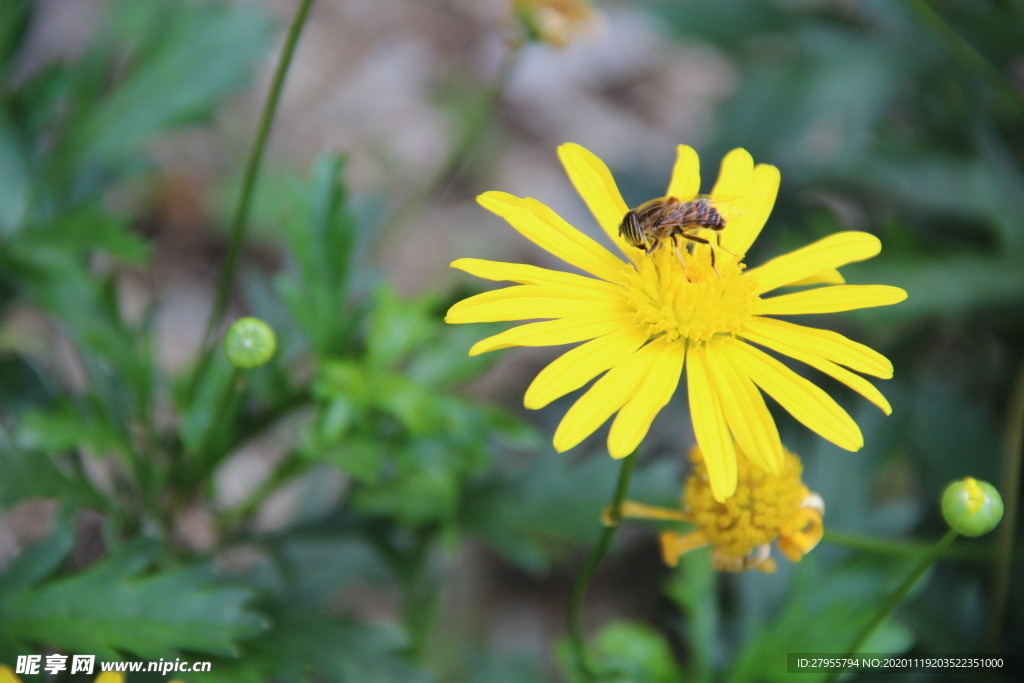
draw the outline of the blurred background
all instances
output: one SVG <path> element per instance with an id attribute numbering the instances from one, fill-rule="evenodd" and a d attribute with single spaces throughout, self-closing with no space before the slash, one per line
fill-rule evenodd
<path id="1" fill-rule="evenodd" d="M 812 321 L 874 347 L 893 359 L 897 375 L 880 386 L 895 408 L 889 419 L 839 385 L 823 384 L 861 423 L 867 445 L 855 455 L 837 449 L 777 412 L 784 443 L 805 460 L 805 483 L 826 500 L 826 541 L 797 566 L 783 561 L 776 575 L 713 575 L 707 553 L 694 554 L 673 571 L 660 564 L 655 526 L 624 525 L 586 600 L 585 625 L 593 655 L 611 681 L 768 681 L 786 678 L 786 652 L 841 652 L 945 528 L 937 503 L 947 482 L 971 474 L 1003 492 L 1009 515 L 993 536 L 959 540 L 868 645 L 878 653 L 1013 653 L 1024 647 L 1020 551 L 1014 547 L 1024 405 L 1024 1 L 654 0 L 588 3 L 578 0 L 321 0 L 314 2 L 282 92 L 225 314 L 209 322 L 250 148 L 297 1 L 5 0 L 0 16 L 0 662 L 28 653 L 96 653 L 102 658 L 213 660 L 213 672 L 184 680 L 525 681 L 565 679 L 565 603 L 614 486 L 617 467 L 606 455 L 602 431 L 567 454 L 555 454 L 549 438 L 574 396 L 534 413 L 521 408 L 524 389 L 558 349 L 516 349 L 468 359 L 469 345 L 501 327 L 442 325 L 445 309 L 482 285 L 447 268 L 459 256 L 551 265 L 550 257 L 473 201 L 487 189 L 535 197 L 599 240 L 600 231 L 557 164 L 556 145 L 576 141 L 606 160 L 630 206 L 662 194 L 680 142 L 699 150 L 706 192 L 726 151 L 740 146 L 783 172 L 778 204 L 748 261 L 754 264 L 838 230 L 866 230 L 882 238 L 882 255 L 843 270 L 849 282 L 901 285 L 910 297 L 898 306 Z M 684 396 L 676 396 L 646 437 L 630 498 L 677 506 L 693 438 Z M 260 316 L 278 332 L 278 353 L 270 365 L 244 374 L 204 348 L 204 335 L 244 315 Z M 1016 663 L 991 680 L 1017 680 Z"/>

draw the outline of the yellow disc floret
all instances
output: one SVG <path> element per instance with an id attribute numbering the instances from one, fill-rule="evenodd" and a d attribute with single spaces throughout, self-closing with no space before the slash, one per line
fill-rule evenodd
<path id="1" fill-rule="evenodd" d="M 694 343 L 706 343 L 717 336 L 738 334 L 753 315 L 759 299 L 752 280 L 740 277 L 744 267 L 742 263 L 722 259 L 712 268 L 709 250 L 714 247 L 698 246 L 691 252 L 682 248 L 677 251 L 668 243 L 649 255 L 640 250 L 634 257 L 634 286 L 626 289 L 630 305 L 636 312 L 635 322 L 647 327 L 652 338 L 664 335 L 668 341 L 683 340 Z"/>

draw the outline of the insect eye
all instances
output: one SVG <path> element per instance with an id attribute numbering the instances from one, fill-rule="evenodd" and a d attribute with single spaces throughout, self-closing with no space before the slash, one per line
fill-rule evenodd
<path id="1" fill-rule="evenodd" d="M 639 222 L 634 212 L 630 211 L 625 216 L 619 227 L 619 234 L 634 246 L 642 246 L 644 242 L 640 229 Z"/>

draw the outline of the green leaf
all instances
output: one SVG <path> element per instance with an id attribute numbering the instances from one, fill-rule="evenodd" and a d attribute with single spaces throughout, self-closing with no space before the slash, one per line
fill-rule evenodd
<path id="1" fill-rule="evenodd" d="M 224 95 L 245 86 L 264 54 L 269 33 L 267 19 L 258 6 L 205 2 L 183 3 L 143 3 L 122 0 L 111 4 L 108 24 L 112 29 L 99 37 L 100 41 L 129 40 L 134 46 L 116 87 L 89 106 L 71 130 L 71 147 L 77 158 L 92 161 L 113 161 L 135 152 L 141 142 L 156 133 L 208 114 Z"/>
<path id="2" fill-rule="evenodd" d="M 71 450 L 84 446 L 88 447 L 98 454 L 103 455 L 111 452 L 124 455 L 129 452 L 130 446 L 125 440 L 124 435 L 114 426 L 107 424 L 70 402 L 64 402 L 47 411 L 27 411 L 21 414 L 16 436 L 19 447 L 36 452 L 58 452 Z"/>
<path id="3" fill-rule="evenodd" d="M 46 261 L 39 254 L 53 253 L 52 260 L 63 254 L 70 256 L 85 257 L 96 251 L 103 252 L 120 261 L 134 265 L 144 265 L 148 254 L 148 243 L 139 235 L 131 231 L 125 218 L 112 216 L 97 204 L 88 204 L 79 207 L 49 223 L 30 225 L 18 238 L 18 249 L 25 253 L 32 253 L 36 261 Z"/>
<path id="4" fill-rule="evenodd" d="M 24 357 L 13 356 L 0 359 L 0 415 L 16 415 L 27 408 L 44 404 L 51 399 L 57 388 L 49 383 L 31 360 Z"/>
<path id="5" fill-rule="evenodd" d="M 665 638 L 650 627 L 636 622 L 616 621 L 604 627 L 592 641 L 591 649 L 594 665 L 602 671 L 601 681 L 628 683 L 636 682 L 653 683 L 674 683 L 684 679 L 672 653 L 671 647 Z"/>
<path id="6" fill-rule="evenodd" d="M 32 0 L 5 0 L 0 6 L 0 74 L 6 72 L 11 57 L 21 44 L 28 32 L 29 19 L 32 8 Z"/>
<path id="7" fill-rule="evenodd" d="M 26 652 L 45 645 L 77 653 L 94 653 L 101 659 L 120 659 L 120 653 L 129 653 L 144 659 L 156 659 L 186 650 L 198 653 L 228 656 L 236 655 L 238 641 L 254 636 L 264 628 L 262 620 L 244 609 L 252 594 L 247 590 L 216 585 L 211 569 L 204 567 L 175 568 L 148 574 L 143 573 L 159 549 L 155 543 L 140 541 L 122 547 L 94 565 L 78 573 L 44 582 L 38 582 L 0 595 L 0 639 L 24 643 Z"/>
<path id="8" fill-rule="evenodd" d="M 20 449 L 11 444 L 5 432 L 0 431 L 0 508 L 11 506 L 20 501 L 32 498 L 55 498 L 67 506 L 85 505 L 101 508 L 106 507 L 106 501 L 96 493 L 89 483 L 78 478 L 71 467 L 59 467 L 57 458 L 46 454 Z"/>
<path id="9" fill-rule="evenodd" d="M 347 300 L 357 225 L 348 210 L 346 188 L 341 178 L 345 161 L 343 157 L 329 156 L 318 159 L 304 197 L 307 210 L 303 216 L 284 221 L 285 235 L 292 261 L 290 272 L 278 279 L 277 287 L 293 315 L 308 336 L 314 350 L 324 356 L 335 355 L 344 351 L 351 345 L 351 339 L 360 322 L 361 311 Z"/>
<path id="10" fill-rule="evenodd" d="M 371 487 L 357 489 L 352 496 L 352 505 L 363 514 L 392 516 L 407 527 L 414 527 L 435 522 L 451 520 L 455 515 L 460 495 L 458 481 L 452 472 L 446 469 L 443 463 L 426 461 L 422 463 L 405 463 L 397 475 L 389 479 L 379 481 Z"/>
<path id="11" fill-rule="evenodd" d="M 272 611 L 273 631 L 248 644 L 238 663 L 226 662 L 221 666 L 214 665 L 213 674 L 195 677 L 198 683 L 253 681 L 266 681 L 268 676 L 284 681 L 336 681 L 340 683 L 390 683 L 394 681 L 413 683 L 427 683 L 435 679 L 403 662 L 402 651 L 406 643 L 401 631 L 393 627 L 363 623 L 347 619 L 329 617 L 316 610 L 282 605 L 277 611 Z"/>
<path id="12" fill-rule="evenodd" d="M 53 572 L 65 558 L 72 548 L 74 537 L 73 533 L 67 528 L 58 527 L 52 534 L 27 548 L 10 563 L 0 578 L 0 595 L 8 594 L 25 589 L 42 580 Z"/>
<path id="13" fill-rule="evenodd" d="M 0 103 L 0 235 L 12 234 L 22 221 L 28 206 L 31 187 L 31 183 L 24 141 L 8 116 L 4 103 Z M 0 33 L 4 27 L 3 10 L 0 10 Z M 0 43 L 4 39 L 0 34 Z"/>

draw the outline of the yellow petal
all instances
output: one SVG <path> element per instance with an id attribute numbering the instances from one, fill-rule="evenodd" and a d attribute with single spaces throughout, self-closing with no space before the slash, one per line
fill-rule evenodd
<path id="1" fill-rule="evenodd" d="M 456 303 L 448 311 L 444 321 L 454 324 L 571 317 L 575 315 L 602 314 L 617 318 L 629 310 L 619 296 L 612 297 L 598 289 L 573 288 L 529 285 L 517 285 L 479 294 Z"/>
<path id="2" fill-rule="evenodd" d="M 124 683 L 125 679 L 123 674 L 116 672 L 104 672 L 99 674 L 93 683 Z"/>
<path id="3" fill-rule="evenodd" d="M 739 255 L 745 254 L 761 232 L 774 207 L 781 179 L 780 173 L 776 167 L 765 164 L 759 164 L 752 170 L 749 186 L 744 204 L 744 213 L 736 219 L 729 221 L 722 237 L 722 243 L 726 248 Z"/>
<path id="4" fill-rule="evenodd" d="M 787 321 L 761 317 L 754 317 L 749 320 L 742 333 L 743 337 L 759 344 L 773 348 L 779 343 L 796 347 L 857 371 L 885 379 L 893 377 L 893 367 L 888 358 L 867 346 L 854 341 L 836 332 L 800 325 Z"/>
<path id="5" fill-rule="evenodd" d="M 906 291 L 897 287 L 882 285 L 838 285 L 818 288 L 760 300 L 755 307 L 755 315 L 791 315 L 829 313 L 896 304 L 907 298 Z"/>
<path id="6" fill-rule="evenodd" d="M 688 352 L 688 367 L 687 372 L 690 412 L 696 438 L 707 470 L 712 493 L 717 501 L 722 502 L 734 493 L 737 485 L 737 470 L 735 444 L 726 422 L 718 396 L 714 391 L 709 377 L 704 346 L 691 346 Z"/>
<path id="7" fill-rule="evenodd" d="M 751 378 L 755 384 L 772 397 L 786 410 L 807 427 L 844 449 L 852 451 L 859 450 L 863 445 L 863 437 L 859 428 L 850 416 L 824 391 L 767 354 L 741 341 L 729 340 L 722 342 L 736 368 Z"/>
<path id="8" fill-rule="evenodd" d="M 481 195 L 476 199 L 480 205 L 503 218 L 515 229 L 532 242 L 566 262 L 602 279 L 615 281 L 621 277 L 624 262 L 607 249 L 569 224 L 543 203 L 529 198 L 521 198 L 505 193 L 491 191 Z"/>
<path id="9" fill-rule="evenodd" d="M 822 284 L 845 284 L 846 281 L 838 269 L 832 268 L 824 270 L 809 277 L 789 283 L 790 286 L 806 286 Z"/>
<path id="10" fill-rule="evenodd" d="M 703 530 L 697 530 L 684 536 L 675 532 L 663 532 L 659 537 L 663 560 L 669 567 L 675 567 L 678 563 L 679 558 L 683 555 L 694 550 L 707 546 L 711 541 Z"/>
<path id="11" fill-rule="evenodd" d="M 613 332 L 568 351 L 544 368 L 534 379 L 525 393 L 524 406 L 530 409 L 538 409 L 563 396 L 581 387 L 602 372 L 628 359 L 648 338 L 648 332 L 633 325 L 617 329 Z"/>
<path id="12" fill-rule="evenodd" d="M 517 346 L 531 347 L 550 346 L 575 343 L 600 337 L 630 325 L 634 316 L 628 315 L 618 318 L 600 314 L 588 316 L 573 316 L 557 320 L 529 323 L 515 327 L 477 342 L 469 351 L 469 355 L 473 356 L 492 351 Z"/>
<path id="13" fill-rule="evenodd" d="M 734 198 L 747 197 L 754 167 L 752 156 L 745 149 L 737 148 L 729 152 L 722 160 L 718 178 L 712 190 L 712 196 L 718 196 Z"/>
<path id="14" fill-rule="evenodd" d="M 781 473 L 784 460 L 784 453 L 777 428 L 761 394 L 751 380 L 734 368 L 727 353 L 716 353 L 717 345 L 710 345 L 707 349 L 708 368 L 713 392 L 719 397 L 726 421 L 741 450 L 755 465 L 776 476 Z"/>
<path id="15" fill-rule="evenodd" d="M 837 268 L 852 262 L 861 261 L 877 255 L 881 249 L 881 243 L 877 237 L 865 232 L 847 231 L 833 234 L 806 246 L 771 260 L 759 267 L 750 270 L 743 276 L 753 278 L 756 283 L 756 293 L 761 294 L 812 276 L 828 268 Z"/>
<path id="16" fill-rule="evenodd" d="M 812 367 L 834 378 L 860 394 L 876 405 L 887 415 L 891 414 L 892 409 L 889 403 L 877 388 L 865 379 L 818 355 L 805 349 L 795 347 L 782 341 L 773 340 L 765 345 L 780 353 L 787 355 Z"/>
<path id="17" fill-rule="evenodd" d="M 656 350 L 645 345 L 622 362 L 614 366 L 593 385 L 569 410 L 556 430 L 553 441 L 556 450 L 562 452 L 573 447 L 595 431 L 613 414 L 632 398 L 650 369 L 657 355 Z"/>
<path id="18" fill-rule="evenodd" d="M 599 290 L 612 294 L 621 293 L 621 286 L 606 281 L 568 272 L 549 269 L 527 264 L 502 262 L 471 258 L 462 258 L 452 262 L 450 266 L 481 278 L 496 281 L 510 281 L 522 284 L 579 287 Z"/>
<path id="19" fill-rule="evenodd" d="M 611 239 L 626 253 L 629 248 L 618 234 L 618 229 L 629 208 L 624 201 L 608 168 L 599 158 L 578 144 L 566 143 L 558 147 L 558 155 L 572 183 L 598 222 Z"/>
<path id="20" fill-rule="evenodd" d="M 677 158 L 672 173 L 666 196 L 682 200 L 686 200 L 698 194 L 700 188 L 699 157 L 693 148 L 685 145 L 677 145 Z"/>
<path id="21" fill-rule="evenodd" d="M 3 664 L 0 664 L 0 683 L 21 683 L 20 679 L 19 679 L 9 667 Z"/>
<path id="22" fill-rule="evenodd" d="M 620 519 L 635 519 L 677 521 L 688 521 L 691 517 L 681 510 L 649 505 L 625 499 L 620 507 Z M 610 509 L 606 509 L 602 517 L 603 522 L 605 517 L 610 518 Z M 605 526 L 614 526 L 614 520 L 608 519 L 610 523 Z"/>
<path id="23" fill-rule="evenodd" d="M 686 347 L 680 343 L 667 342 L 663 339 L 657 339 L 649 345 L 655 349 L 657 356 L 632 399 L 623 406 L 613 421 L 608 438 L 609 453 L 615 458 L 624 457 L 635 451 L 647 433 L 656 415 L 669 401 L 677 388 L 682 370 Z"/>

